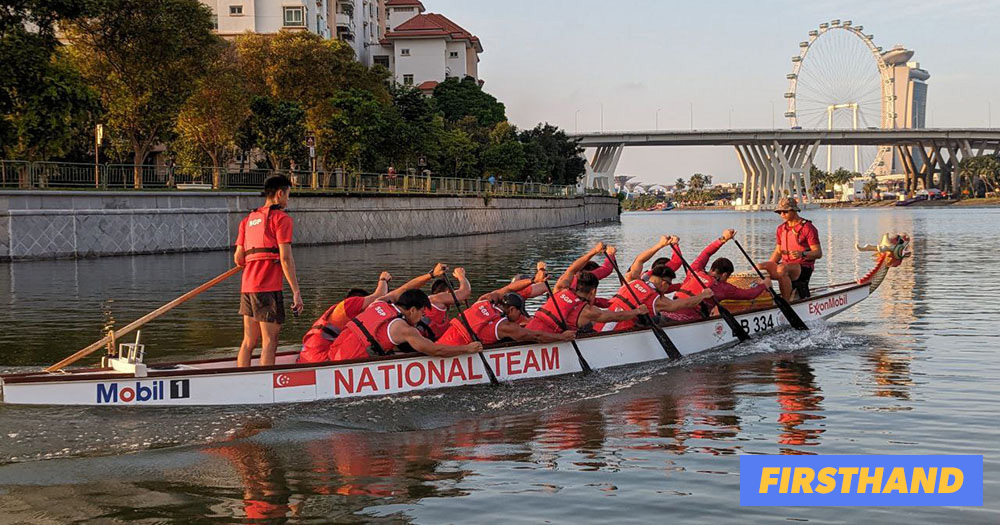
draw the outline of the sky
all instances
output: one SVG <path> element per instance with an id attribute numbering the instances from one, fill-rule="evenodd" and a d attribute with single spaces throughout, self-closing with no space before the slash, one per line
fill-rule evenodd
<path id="1" fill-rule="evenodd" d="M 545 121 L 571 131 L 600 131 L 603 103 L 603 130 L 652 130 L 658 121 L 660 129 L 690 130 L 692 118 L 696 129 L 721 129 L 732 128 L 770 128 L 790 125 L 783 116 L 792 58 L 810 30 L 837 17 L 863 26 L 885 50 L 899 43 L 916 52 L 913 59 L 929 72 L 927 127 L 987 127 L 989 121 L 1000 128 L 1000 31 L 995 24 L 1000 17 L 1000 0 L 735 1 L 571 0 L 422 0 L 428 12 L 442 13 L 481 38 L 484 48 L 478 72 L 486 90 L 505 103 L 509 120 L 522 129 Z M 626 147 L 616 172 L 650 183 L 669 183 L 697 172 L 713 175 L 715 183 L 743 180 L 732 147 Z"/>

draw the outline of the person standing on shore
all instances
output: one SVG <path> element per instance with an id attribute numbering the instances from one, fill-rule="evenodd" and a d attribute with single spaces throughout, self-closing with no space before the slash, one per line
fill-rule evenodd
<path id="1" fill-rule="evenodd" d="M 244 269 L 242 277 L 240 313 L 243 317 L 244 335 L 237 359 L 237 367 L 249 367 L 258 341 L 262 339 L 260 366 L 273 365 L 278 341 L 278 335 L 285 318 L 282 277 L 288 282 L 293 294 L 292 311 L 297 314 L 303 310 L 303 302 L 297 279 L 292 247 L 293 219 L 283 210 L 288 206 L 289 195 L 292 184 L 287 176 L 275 175 L 268 178 L 264 184 L 265 205 L 251 212 L 240 224 L 234 259 L 236 264 Z"/>
<path id="2" fill-rule="evenodd" d="M 817 229 L 812 222 L 803 218 L 798 215 L 799 208 L 795 198 L 783 197 L 779 202 L 775 212 L 782 216 L 783 222 L 778 227 L 776 233 L 777 245 L 769 260 L 757 265 L 762 270 L 767 271 L 771 278 L 778 281 L 781 295 L 787 300 L 791 300 L 793 292 L 797 292 L 800 299 L 810 297 L 809 283 L 816 261 L 823 256 Z"/>

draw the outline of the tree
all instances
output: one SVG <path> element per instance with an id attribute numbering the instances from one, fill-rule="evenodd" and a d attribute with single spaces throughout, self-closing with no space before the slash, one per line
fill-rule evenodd
<path id="1" fill-rule="evenodd" d="M 23 92 L 18 91 L 11 101 L 6 117 L 0 120 L 0 126 L 7 126 L 8 137 L 0 142 L 0 153 L 8 158 L 17 158 L 29 160 L 44 160 L 57 156 L 64 156 L 75 148 L 85 151 L 93 147 L 92 138 L 94 116 L 99 110 L 96 94 L 85 84 L 77 71 L 60 54 L 56 54 L 50 62 L 43 66 L 36 86 Z"/>
<path id="2" fill-rule="evenodd" d="M 872 196 L 878 191 L 878 183 L 877 178 L 873 175 L 871 175 L 868 181 L 865 182 L 862 189 L 863 193 L 865 194 L 866 200 L 872 200 Z"/>
<path id="3" fill-rule="evenodd" d="M 176 130 L 181 142 L 198 148 L 210 159 L 213 172 L 213 188 L 220 188 L 220 168 L 228 159 L 226 155 L 236 145 L 237 137 L 240 128 L 250 115 L 250 108 L 242 74 L 235 63 L 235 52 L 230 46 L 216 58 L 210 67 L 208 74 L 197 82 L 194 91 L 181 108 L 177 120 Z"/>
<path id="4" fill-rule="evenodd" d="M 585 160 L 582 156 L 583 149 L 579 147 L 578 141 L 569 139 L 563 131 L 556 127 L 546 123 L 539 124 L 533 129 L 521 131 L 518 135 L 518 139 L 524 144 L 525 162 L 523 171 L 524 179 L 530 176 L 535 180 L 547 181 L 551 177 L 553 184 L 575 185 L 585 173 Z"/>
<path id="5" fill-rule="evenodd" d="M 0 10 L 0 62 L 4 69 L 0 82 L 0 154 L 39 160 L 66 153 L 75 143 L 81 127 L 87 124 L 88 116 L 96 110 L 93 94 L 86 88 L 73 68 L 58 52 L 61 46 L 56 36 L 56 25 L 89 14 L 94 8 L 94 0 L 19 0 L 4 2 Z"/>
<path id="6" fill-rule="evenodd" d="M 446 120 L 450 122 L 455 122 L 467 116 L 474 116 L 482 126 L 491 127 L 501 122 L 506 121 L 505 106 L 494 97 L 483 91 L 478 82 L 472 77 L 467 77 L 461 80 L 451 77 L 446 79 L 435 87 L 432 99 L 437 110 L 443 113 Z"/>
<path id="7" fill-rule="evenodd" d="M 690 178 L 688 183 L 688 187 L 689 191 L 695 192 L 699 192 L 703 190 L 707 184 L 706 176 L 700 173 L 694 173 Z"/>
<path id="8" fill-rule="evenodd" d="M 246 137 L 245 143 L 260 149 L 267 159 L 271 168 L 276 170 L 283 169 L 284 161 L 303 160 L 305 156 L 304 136 L 306 132 L 304 123 L 305 113 L 298 105 L 292 102 L 276 100 L 270 97 L 254 97 L 250 104 L 250 115 L 241 133 Z"/>
<path id="9" fill-rule="evenodd" d="M 992 155 L 980 155 L 982 156 L 969 157 L 962 160 L 959 165 L 960 173 L 966 176 L 969 180 L 971 185 L 975 190 L 976 180 L 981 181 L 988 187 L 995 191 L 1000 187 L 1000 156 Z"/>
<path id="10" fill-rule="evenodd" d="M 65 34 L 71 45 L 71 54 L 87 81 L 97 89 L 106 112 L 107 124 L 128 143 L 133 153 L 134 185 L 138 189 L 142 184 L 140 167 L 153 145 L 165 139 L 174 129 L 179 110 L 221 45 L 221 40 L 214 35 L 211 9 L 195 0 L 102 0 L 92 17 L 75 20 L 66 25 Z"/>
<path id="11" fill-rule="evenodd" d="M 499 176 L 508 180 L 516 180 L 521 177 L 525 163 L 524 146 L 517 140 L 515 127 L 507 122 L 501 122 L 496 125 L 489 135 L 489 144 L 483 153 L 482 164 L 486 175 Z"/>
<path id="12" fill-rule="evenodd" d="M 686 185 L 684 179 L 682 178 L 678 178 L 675 182 L 674 186 L 676 192 L 681 192 L 685 189 Z"/>
<path id="13" fill-rule="evenodd" d="M 336 164 L 343 167 L 357 166 L 360 171 L 363 167 L 384 169 L 405 146 L 402 131 L 403 121 L 393 106 L 380 100 L 368 91 L 353 89 L 342 93 L 328 100 L 322 111 L 327 117 L 317 132 L 317 142 L 322 145 L 320 152 L 330 159 L 336 159 Z"/>

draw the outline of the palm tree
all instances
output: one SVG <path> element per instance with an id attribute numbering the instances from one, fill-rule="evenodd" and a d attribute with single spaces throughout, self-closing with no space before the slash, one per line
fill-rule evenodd
<path id="1" fill-rule="evenodd" d="M 875 176 L 873 174 L 868 181 L 864 184 L 862 190 L 865 195 L 867 200 L 872 200 L 872 195 L 878 191 L 878 182 Z"/>

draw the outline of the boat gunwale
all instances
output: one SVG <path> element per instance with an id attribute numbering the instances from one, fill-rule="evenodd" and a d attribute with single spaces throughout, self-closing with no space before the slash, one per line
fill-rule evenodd
<path id="1" fill-rule="evenodd" d="M 226 374 L 250 374 L 288 370 L 315 369 L 410 359 L 417 357 L 436 357 L 419 353 L 403 353 L 384 356 L 369 357 L 342 361 L 327 361 L 308 363 L 293 363 L 243 368 L 234 367 L 195 369 L 157 369 L 152 367 L 161 366 L 210 364 L 235 360 L 229 357 L 177 362 L 148 363 L 149 373 L 146 377 L 137 377 L 133 374 L 122 372 L 98 373 L 110 369 L 102 368 L 73 369 L 54 373 L 39 371 L 5 375 L 0 375 L 0 381 L 5 384 L 121 380 L 149 380 L 182 376 L 192 376 Z M 822 293 L 790 302 L 794 305 L 828 296 L 851 291 L 869 285 L 853 281 L 813 289 Z M 650 328 L 637 326 L 628 330 L 582 334 L 574 340 L 580 340 L 613 336 L 632 333 L 650 331 Z M 700 323 L 707 323 L 723 319 L 719 314 L 708 318 L 662 324 L 660 326 L 667 329 Z M 533 343 L 515 342 L 490 345 L 484 348 L 482 353 L 500 349 L 529 346 Z M 732 313 L 737 316 L 742 316 L 768 310 L 779 310 L 773 303 Z M 299 354 L 297 351 L 280 352 L 275 357 Z"/>

